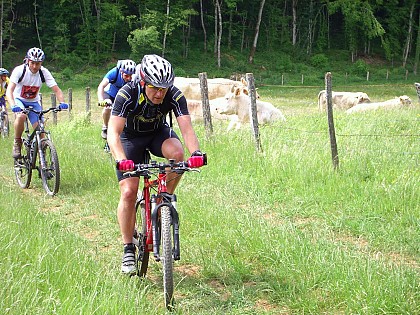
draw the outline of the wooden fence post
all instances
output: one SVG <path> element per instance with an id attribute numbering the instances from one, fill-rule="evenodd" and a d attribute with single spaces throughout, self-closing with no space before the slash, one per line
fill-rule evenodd
<path id="1" fill-rule="evenodd" d="M 54 93 L 51 93 L 51 107 L 56 107 L 56 97 Z M 57 113 L 55 112 L 53 112 L 53 124 L 56 125 L 57 123 Z"/>
<path id="2" fill-rule="evenodd" d="M 68 91 L 68 102 L 69 106 L 68 110 L 69 114 L 69 120 L 72 120 L 72 88 L 69 88 Z"/>
<path id="3" fill-rule="evenodd" d="M 90 87 L 86 87 L 86 106 L 87 120 L 90 121 L 91 111 L 91 102 L 90 91 Z"/>
<path id="4" fill-rule="evenodd" d="M 213 128 L 212 124 L 210 108 L 208 95 L 207 74 L 206 72 L 202 72 L 204 73 L 199 73 L 200 86 L 202 103 L 203 116 L 207 139 L 211 137 L 213 133 Z"/>
<path id="5" fill-rule="evenodd" d="M 336 139 L 334 123 L 333 119 L 332 100 L 332 87 L 331 72 L 327 72 L 325 76 L 326 93 L 327 105 L 327 112 L 329 132 L 332 158 L 334 169 L 338 169 L 339 165 L 339 161 L 338 154 Z"/>
<path id="6" fill-rule="evenodd" d="M 250 99 L 250 121 L 253 134 L 255 141 L 257 151 L 262 152 L 262 148 L 260 138 L 258 121 L 257 116 L 257 115 L 256 92 L 254 78 L 252 73 L 246 73 L 246 79 L 248 83 L 248 87 Z"/>

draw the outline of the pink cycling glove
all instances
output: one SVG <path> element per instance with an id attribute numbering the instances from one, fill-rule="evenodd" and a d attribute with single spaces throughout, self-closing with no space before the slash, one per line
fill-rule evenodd
<path id="1" fill-rule="evenodd" d="M 134 162 L 131 160 L 127 160 L 123 159 L 125 160 L 116 161 L 116 166 L 117 170 L 124 172 L 127 171 L 132 171 L 134 168 Z"/>
<path id="2" fill-rule="evenodd" d="M 188 167 L 193 168 L 198 168 L 204 165 L 204 157 L 202 156 L 190 156 L 192 157 L 188 158 Z"/>

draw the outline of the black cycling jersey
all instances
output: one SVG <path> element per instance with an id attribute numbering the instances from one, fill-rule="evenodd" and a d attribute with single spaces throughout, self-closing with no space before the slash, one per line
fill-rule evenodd
<path id="1" fill-rule="evenodd" d="M 162 103 L 158 105 L 151 104 L 147 99 L 145 93 L 145 88 L 138 83 L 129 82 L 118 91 L 112 109 L 112 115 L 126 118 L 126 122 L 124 131 L 129 133 L 141 135 L 147 133 L 152 133 L 167 124 L 166 120 L 166 116 L 172 109 L 176 118 L 185 115 L 189 115 L 186 98 L 180 90 L 174 86 L 169 88 Z"/>

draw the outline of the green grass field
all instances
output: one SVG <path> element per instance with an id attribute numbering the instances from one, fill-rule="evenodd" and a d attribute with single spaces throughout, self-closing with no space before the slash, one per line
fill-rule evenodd
<path id="1" fill-rule="evenodd" d="M 357 86 L 352 89 L 364 91 L 375 101 L 406 94 L 417 104 L 416 108 L 348 115 L 341 112 L 334 112 L 340 168 L 335 171 L 332 164 L 326 115 L 317 111 L 317 94 L 322 87 L 288 87 L 260 86 L 259 91 L 263 100 L 268 100 L 283 111 L 288 122 L 260 127 L 262 152 L 257 152 L 249 127 L 226 133 L 227 122 L 215 122 L 213 137 L 207 138 L 202 124 L 195 125 L 203 150 L 207 152 L 209 163 L 200 173 L 185 174 L 177 191 L 181 225 L 181 260 L 175 263 L 175 282 L 176 314 L 420 314 L 420 186 L 420 108 L 413 84 L 377 86 Z M 90 118 L 86 118 L 84 89 L 76 89 L 74 93 L 72 121 L 64 112 L 58 114 L 58 126 L 50 125 L 61 163 L 62 180 L 59 194 L 53 198 L 45 196 L 39 176 L 33 176 L 31 188 L 23 191 L 15 182 L 11 158 L 12 138 L 0 140 L 1 161 L 0 166 L 1 193 L 0 214 L 0 272 L 3 278 L 0 290 L 0 314 L 165 314 L 160 264 L 153 262 L 147 280 L 120 276 L 121 244 L 116 212 L 119 194 L 112 161 L 104 151 L 100 133 L 100 109 L 94 104 Z"/>

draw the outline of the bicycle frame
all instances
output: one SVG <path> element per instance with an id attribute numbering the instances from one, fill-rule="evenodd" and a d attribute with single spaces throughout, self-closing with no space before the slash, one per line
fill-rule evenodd
<path id="1" fill-rule="evenodd" d="M 44 155 L 42 153 L 42 148 L 41 143 L 42 139 L 47 139 L 51 140 L 51 136 L 50 132 L 45 130 L 44 122 L 42 118 L 43 114 L 39 114 L 39 119 L 38 126 L 30 134 L 29 125 L 29 120 L 27 116 L 25 123 L 25 129 L 24 131 L 26 135 L 26 139 L 23 140 L 26 146 L 30 149 L 31 153 L 31 160 L 32 168 L 35 168 L 36 161 L 38 153 L 40 157 L 40 164 L 41 168 L 46 168 L 46 163 Z"/>
<path id="2" fill-rule="evenodd" d="M 173 229 L 173 233 L 174 251 L 173 249 L 174 260 L 180 260 L 179 231 L 179 216 L 176 207 L 176 195 L 167 193 L 167 174 L 164 167 L 159 167 L 158 179 L 151 180 L 151 174 L 142 174 L 143 180 L 143 198 L 146 202 L 145 207 L 146 235 L 146 246 L 145 251 L 153 252 L 156 261 L 160 261 L 160 233 L 158 221 L 159 217 L 159 209 L 165 206 L 169 207 L 172 219 Z M 157 194 L 151 194 L 151 189 L 156 188 L 157 186 Z M 162 201 L 158 203 L 159 200 Z"/>

